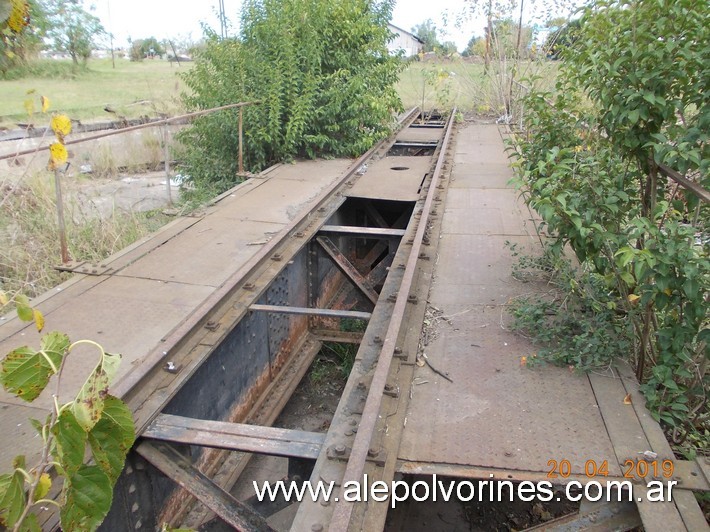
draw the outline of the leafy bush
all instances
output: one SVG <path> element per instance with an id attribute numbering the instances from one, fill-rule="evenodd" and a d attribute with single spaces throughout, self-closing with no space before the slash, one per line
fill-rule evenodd
<path id="1" fill-rule="evenodd" d="M 240 36 L 235 39 L 220 40 L 215 34 L 209 37 L 206 48 L 198 54 L 193 68 L 183 77 L 191 93 L 184 100 L 191 109 L 204 109 L 241 101 L 260 101 L 259 105 L 244 108 L 245 141 L 245 166 L 253 172 L 270 164 L 296 157 L 335 156 L 356 156 L 389 132 L 393 112 L 402 108 L 394 87 L 403 64 L 400 59 L 389 55 L 386 46 L 390 33 L 387 27 L 393 1 L 344 0 L 334 4 L 326 0 L 249 0 L 244 3 Z M 202 117 L 179 136 L 185 147 L 183 173 L 189 175 L 194 185 L 216 191 L 223 190 L 237 182 L 238 110 L 230 110 Z"/>
<path id="2" fill-rule="evenodd" d="M 519 176 L 529 204 L 540 214 L 555 251 L 561 255 L 567 245 L 574 251 L 584 274 L 566 287 L 578 323 L 556 323 L 554 327 L 576 337 L 571 343 L 560 337 L 547 338 L 552 348 L 540 353 L 554 361 L 584 365 L 595 358 L 602 363 L 622 354 L 633 361 L 652 414 L 666 425 L 675 443 L 707 441 L 710 338 L 707 298 L 710 291 L 710 240 L 707 205 L 700 205 L 698 197 L 661 177 L 661 164 L 671 165 L 708 188 L 710 110 L 707 105 L 708 57 L 710 50 L 706 21 L 710 15 L 708 3 L 689 0 L 648 2 L 598 1 L 584 11 L 578 41 L 566 51 L 556 95 L 533 93 L 525 101 L 527 135 L 519 139 Z M 526 330 L 553 320 L 549 304 L 519 323 Z M 600 342 L 596 331 L 628 333 L 628 346 Z M 580 358 L 586 341 L 594 343 L 595 357 Z M 529 302 L 522 302 L 529 310 L 535 307 Z M 620 327 L 620 317 L 628 327 Z"/>

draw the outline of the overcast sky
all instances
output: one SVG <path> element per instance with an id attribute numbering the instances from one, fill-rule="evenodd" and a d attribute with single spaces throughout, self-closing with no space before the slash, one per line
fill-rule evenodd
<path id="1" fill-rule="evenodd" d="M 84 0 L 87 5 L 91 4 L 95 6 L 95 15 L 99 17 L 107 31 L 114 35 L 115 46 L 126 46 L 128 37 L 135 39 L 153 37 L 160 39 L 170 38 L 195 41 L 199 40 L 202 35 L 200 23 L 204 22 L 218 30 L 219 24 L 216 14 L 218 0 L 201 0 L 177 3 L 173 0 Z M 414 26 L 430 18 L 443 33 L 440 37 L 441 41 L 453 40 L 461 51 L 474 34 L 482 34 L 484 23 L 480 18 L 472 17 L 460 24 L 455 23 L 458 17 L 464 10 L 466 2 L 462 0 L 397 0 L 393 15 L 392 23 L 408 31 Z M 226 14 L 233 24 L 238 23 L 241 0 L 224 0 Z"/>

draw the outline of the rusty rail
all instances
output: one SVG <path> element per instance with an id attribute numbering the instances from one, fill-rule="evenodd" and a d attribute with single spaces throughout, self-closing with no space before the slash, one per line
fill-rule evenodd
<path id="1" fill-rule="evenodd" d="M 394 306 L 384 342 L 377 363 L 348 462 L 341 484 L 361 481 L 371 441 L 379 414 L 386 382 L 413 281 L 436 190 L 441 174 L 447 148 L 452 131 L 456 109 L 454 108 L 449 118 L 439 157 L 432 177 L 417 229 Z M 330 522 L 329 531 L 338 532 L 347 530 L 353 512 L 354 502 L 342 499 L 337 502 Z"/>
<path id="2" fill-rule="evenodd" d="M 190 333 L 198 329 L 206 320 L 211 311 L 234 292 L 243 280 L 263 262 L 268 259 L 290 234 L 294 232 L 299 225 L 310 216 L 310 213 L 305 213 L 294 219 L 257 252 L 254 256 L 235 272 L 184 321 L 167 336 L 160 345 L 150 351 L 141 365 L 133 368 L 113 387 L 113 394 L 124 398 L 148 376 L 145 368 L 157 368 L 166 354 L 175 350 Z M 352 163 L 347 172 L 332 184 L 325 188 L 317 198 L 314 210 L 323 205 L 339 187 L 354 175 L 360 166 L 370 158 L 386 141 L 381 141 Z M 159 412 L 155 411 L 137 421 L 137 432 L 141 432 Z M 401 120 L 400 125 L 410 122 L 419 109 L 413 107 Z"/>

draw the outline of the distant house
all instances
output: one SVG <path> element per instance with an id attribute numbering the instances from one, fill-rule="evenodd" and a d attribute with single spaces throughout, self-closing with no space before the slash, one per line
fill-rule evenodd
<path id="1" fill-rule="evenodd" d="M 391 24 L 388 24 L 388 28 L 396 35 L 393 39 L 389 41 L 388 46 L 390 53 L 396 53 L 401 50 L 404 51 L 404 56 L 407 57 L 418 55 L 422 49 L 424 43 L 415 35 L 405 30 Z"/>

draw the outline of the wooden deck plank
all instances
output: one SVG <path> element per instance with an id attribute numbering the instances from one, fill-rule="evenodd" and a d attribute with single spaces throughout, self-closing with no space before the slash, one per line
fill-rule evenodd
<path id="1" fill-rule="evenodd" d="M 616 454 L 618 464 L 624 469 L 624 463 L 628 460 L 636 461 L 641 453 L 651 449 L 633 405 L 623 403 L 627 393 L 622 380 L 614 371 L 614 376 L 603 376 L 593 373 L 588 376 L 597 399 L 602 417 Z M 655 532 L 682 531 L 686 529 L 680 514 L 673 502 L 648 502 L 647 497 L 648 490 L 645 482 L 634 479 L 634 496 L 646 532 Z"/>
<path id="2" fill-rule="evenodd" d="M 287 429 L 190 418 L 165 414 L 160 414 L 143 433 L 143 437 L 154 439 L 237 451 L 252 452 L 276 456 L 316 459 L 321 451 L 325 438 L 323 434 Z"/>

